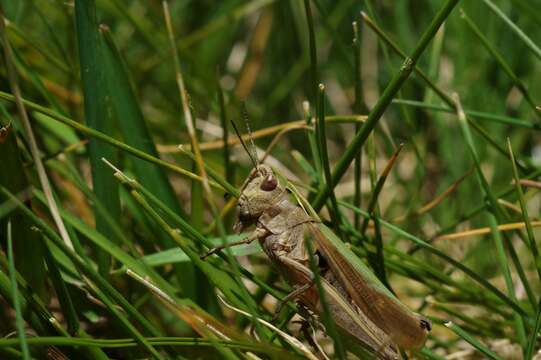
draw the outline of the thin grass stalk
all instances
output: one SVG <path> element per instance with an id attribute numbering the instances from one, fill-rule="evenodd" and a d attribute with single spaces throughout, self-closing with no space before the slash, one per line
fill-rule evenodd
<path id="1" fill-rule="evenodd" d="M 362 112 L 362 96 L 361 73 L 361 58 L 360 54 L 361 48 L 358 25 L 358 24 L 355 20 L 352 25 L 353 29 L 353 42 L 354 64 L 354 108 L 357 114 Z M 362 202 L 362 190 L 361 186 L 362 164 L 362 151 L 359 151 L 355 158 L 354 167 L 354 189 L 353 204 L 360 209 Z M 360 224 L 360 214 L 354 214 L 354 224 L 355 228 L 359 228 Z M 361 124 L 355 124 L 355 133 L 360 132 Z"/>
<path id="2" fill-rule="evenodd" d="M 311 104 L 317 104 L 319 83 L 318 69 L 317 52 L 317 48 L 315 36 L 314 23 L 310 4 L 310 0 L 304 0 L 304 6 L 305 14 L 307 22 L 309 43 L 310 61 L 311 93 Z"/>
<path id="3" fill-rule="evenodd" d="M 419 216 L 428 212 L 442 203 L 446 199 L 450 197 L 464 180 L 471 175 L 473 171 L 470 170 L 456 180 L 445 190 L 437 195 L 431 200 L 427 202 L 419 208 L 402 215 L 394 219 L 393 218 L 393 222 L 399 223 L 411 217 Z"/>
<path id="4" fill-rule="evenodd" d="M 445 25 L 440 28 L 440 29 L 436 35 L 433 44 L 430 55 L 430 59 L 428 71 L 428 75 L 431 78 L 437 78 L 440 71 L 440 61 L 442 54 L 443 45 L 445 37 Z M 423 98 L 424 102 L 430 103 L 433 98 L 433 93 L 429 91 L 426 91 Z"/>
<path id="5" fill-rule="evenodd" d="M 537 306 L 535 321 L 531 331 L 529 339 L 527 345 L 525 355 L 525 359 L 533 359 L 534 352 L 537 342 L 541 328 L 541 299 Z"/>
<path id="6" fill-rule="evenodd" d="M 367 211 L 369 214 L 373 214 L 376 209 L 379 196 L 382 190 L 388 176 L 402 149 L 403 149 L 404 145 L 402 142 L 388 161 L 384 169 L 377 180 L 378 181 L 374 181 L 374 188 L 372 192 L 370 200 L 368 204 Z M 369 221 L 365 219 L 362 224 L 360 231 L 363 237 L 366 232 L 368 225 Z"/>
<path id="7" fill-rule="evenodd" d="M 47 267 L 51 281 L 55 289 L 62 311 L 67 323 L 67 330 L 69 334 L 74 335 L 78 333 L 80 328 L 79 318 L 75 309 L 74 304 L 59 270 L 55 260 L 49 248 L 45 245 L 44 250 L 45 260 L 47 264 Z"/>
<path id="8" fill-rule="evenodd" d="M 458 310 L 458 311 L 447 305 L 431 301 L 432 308 L 438 311 L 442 311 L 456 319 L 459 319 L 463 324 L 467 324 L 468 328 L 475 329 L 475 334 L 483 334 L 487 336 L 497 337 L 501 337 L 505 336 L 503 330 L 501 329 L 494 328 L 492 324 L 488 323 L 481 319 L 479 319 L 469 316 Z M 503 328 L 503 323 L 499 325 Z"/>
<path id="9" fill-rule="evenodd" d="M 491 0 L 483 0 L 486 5 L 499 17 L 503 20 L 508 27 L 519 37 L 536 57 L 541 61 L 541 49 L 534 43 L 532 39 L 525 34 L 521 29 L 510 20 L 508 16 L 504 14 L 502 10 L 497 7 Z"/>
<path id="10" fill-rule="evenodd" d="M 212 194 L 204 164 L 199 147 L 199 144 L 196 133 L 194 120 L 189 105 L 188 94 L 185 85 L 180 66 L 180 62 L 173 29 L 167 0 L 162 1 L 165 22 L 170 43 L 173 52 L 173 56 L 175 72 L 175 76 L 187 130 L 190 138 L 192 147 L 195 157 L 195 161 L 201 177 L 203 188 L 210 206 L 213 206 Z"/>
<path id="11" fill-rule="evenodd" d="M 456 103 L 457 117 L 464 137 L 475 166 L 478 181 L 481 189 L 483 189 L 483 193 L 490 205 L 489 209 L 492 214 L 489 218 L 491 228 L 494 228 L 493 233 L 497 248 L 498 250 L 500 246 L 500 233 L 496 231 L 497 223 L 506 218 L 505 214 L 496 199 L 481 169 L 481 163 L 464 113 L 458 96 L 455 92 L 454 97 Z M 513 299 L 515 296 L 515 292 L 508 270 L 507 258 L 502 246 L 501 252 L 498 252 L 499 260 L 504 275 L 509 277 L 506 283 L 508 292 Z M 515 267 L 517 267 L 519 274 L 524 273 L 520 261 L 517 256 L 512 256 Z M 529 280 L 525 277 L 520 276 L 525 288 L 530 288 Z M 535 299 L 529 296 L 531 302 L 535 307 Z M 508 242 L 508 247 L 512 247 L 512 243 Z M 526 292 L 532 294 L 531 289 Z M 521 330 L 517 328 L 519 335 Z"/>
<path id="12" fill-rule="evenodd" d="M 503 359 L 480 342 L 476 339 L 470 334 L 457 325 L 452 322 L 448 322 L 444 325 L 451 330 L 461 338 L 469 343 L 480 352 L 485 355 L 489 358 L 495 360 L 503 360 Z"/>
<path id="13" fill-rule="evenodd" d="M 354 138 L 338 162 L 333 172 L 333 184 L 337 184 L 345 173 L 347 169 L 376 125 L 396 94 L 414 69 L 416 63 L 432 38 L 433 38 L 441 25 L 446 19 L 457 4 L 459 0 L 447 0 L 423 34 L 411 56 L 406 59 L 398 72 L 394 75 L 376 104 L 370 113 L 366 121 L 359 132 Z M 324 185 L 313 202 L 313 208 L 317 211 L 321 209 L 330 193 L 331 190 L 329 186 Z"/>
<path id="14" fill-rule="evenodd" d="M 319 84 L 318 91 L 316 132 L 318 141 L 318 151 L 320 155 L 320 161 L 323 171 L 323 175 L 326 183 L 333 189 L 332 179 L 328 154 L 326 140 L 325 117 L 325 87 L 323 84 Z M 331 215 L 332 220 L 335 225 L 335 230 L 341 234 L 340 226 L 341 222 L 341 217 L 334 190 L 331 190 L 330 199 L 332 208 Z"/>
<path id="15" fill-rule="evenodd" d="M 539 253 L 536 240 L 533 231 L 532 224 L 530 220 L 525 200 L 516 165 L 514 154 L 512 149 L 511 142 L 509 138 L 507 138 L 507 143 L 511 160 L 516 191 L 517 192 L 521 210 L 524 221 L 529 242 L 530 249 L 532 254 L 539 278 L 541 279 L 541 265 L 539 261 Z"/>
<path id="16" fill-rule="evenodd" d="M 446 92 L 433 82 L 428 77 L 418 66 L 414 66 L 414 70 L 419 77 L 451 108 L 451 112 L 456 113 L 456 107 L 452 97 L 445 93 Z M 399 48 L 397 44 L 386 35 L 381 28 L 380 28 L 369 18 L 363 13 L 361 13 L 363 20 L 387 45 L 393 49 L 393 51 L 404 59 L 408 59 L 407 55 Z M 496 141 L 480 126 L 475 122 L 471 121 L 468 117 L 467 120 L 472 128 L 478 132 L 483 138 L 501 154 L 508 159 L 508 152 Z M 522 172 L 527 172 L 531 167 L 519 162 L 518 165 Z"/>
<path id="17" fill-rule="evenodd" d="M 220 122 L 223 133 L 222 132 L 223 152 L 222 150 L 224 164 L 225 178 L 226 181 L 231 184 L 234 183 L 234 168 L 231 164 L 230 152 L 229 135 L 229 123 L 227 117 L 227 113 L 225 104 L 225 100 L 223 90 L 220 84 L 220 74 L 217 69 L 216 80 L 216 85 L 217 95 L 220 112 Z"/>
<path id="18" fill-rule="evenodd" d="M 393 137 L 390 132 L 389 126 L 383 121 L 381 124 L 382 131 L 386 139 L 389 143 L 392 148 L 396 147 Z M 405 124 L 411 128 L 413 128 L 413 125 L 410 113 L 405 106 L 400 106 L 399 108 L 402 116 L 404 119 Z M 389 53 L 386 47 L 381 47 L 381 51 L 385 60 L 385 63 L 389 72 L 392 73 L 394 70 L 394 66 L 391 62 L 390 58 Z M 371 0 L 365 0 L 366 9 L 370 15 L 370 16 L 375 17 L 374 7 Z M 422 163 L 423 161 L 420 156 L 420 153 L 415 142 L 412 142 L 411 145 L 412 145 L 419 162 Z M 396 99 L 402 99 L 402 92 L 403 91 L 399 90 L 396 95 Z M 438 30 L 434 38 L 437 39 Z M 360 14 L 363 14 L 362 10 Z"/>
<path id="19" fill-rule="evenodd" d="M 373 189 L 367 210 L 370 215 L 370 219 L 374 222 L 375 232 L 376 257 L 371 256 L 369 257 L 378 277 L 386 287 L 393 291 L 387 279 L 385 268 L 385 263 L 383 249 L 383 243 L 379 221 L 378 222 L 379 212 L 378 199 L 387 178 L 404 145 L 400 144 L 393 155 L 392 155 L 383 171 L 377 180 L 375 180 L 376 173 L 375 166 L 375 157 L 371 156 L 371 160 L 373 171 L 371 169 L 372 185 Z M 360 230 L 362 237 L 365 237 L 365 233 L 368 226 L 369 219 L 365 217 Z M 370 141 L 372 146 L 374 141 Z"/>
<path id="20" fill-rule="evenodd" d="M 317 115 L 319 79 L 318 71 L 317 48 L 314 23 L 311 9 L 310 0 L 305 0 L 303 1 L 308 31 L 310 68 L 309 69 L 311 83 L 310 84 L 310 101 L 303 103 L 305 119 L 307 125 L 312 125 L 312 119 L 311 115 L 310 104 L 315 105 Z M 319 152 L 317 137 L 318 139 L 317 131 L 315 134 L 309 132 L 308 136 L 312 152 L 312 156 L 318 176 L 316 180 L 316 184 L 320 183 L 322 179 L 318 178 L 322 176 L 323 170 L 321 166 L 321 155 Z"/>
<path id="21" fill-rule="evenodd" d="M 490 43 L 488 39 L 477 26 L 469 17 L 463 9 L 460 9 L 461 17 L 487 50 L 494 58 L 502 69 L 508 76 L 516 87 L 524 97 L 532 109 L 535 116 L 539 119 L 539 115 L 536 109 L 536 105 L 528 90 L 526 85 L 515 73 L 499 51 Z"/>
<path id="22" fill-rule="evenodd" d="M 34 347 L 52 346 L 65 347 L 94 347 L 108 349 L 137 347 L 138 343 L 133 339 L 128 338 L 110 339 L 71 338 L 50 336 L 43 336 L 39 337 L 34 337 L 27 339 L 29 344 Z M 260 352 L 267 352 L 265 348 L 255 342 L 228 340 L 211 340 L 192 337 L 150 337 L 146 339 L 154 346 L 159 347 L 169 346 L 188 347 L 212 347 L 216 344 L 233 349 Z M 18 339 L 10 339 L 2 338 L 0 341 L 0 348 L 12 347 L 18 345 Z M 275 352 L 270 354 L 278 355 L 282 358 L 287 359 L 302 359 L 303 357 L 283 352 Z"/>
<path id="23" fill-rule="evenodd" d="M 539 124 L 503 115 L 494 114 L 478 111 L 464 109 L 464 112 L 468 117 L 491 121 L 508 125 L 520 127 L 535 130 L 541 130 Z M 435 104 L 413 100 L 395 99 L 394 98 L 393 103 L 430 110 L 451 113 L 456 113 L 456 111 L 451 108 Z"/>
<path id="24" fill-rule="evenodd" d="M 496 231 L 497 223 L 495 216 L 493 214 L 489 214 L 489 223 L 492 231 L 491 232 L 496 249 L 500 269 L 503 275 L 509 296 L 513 301 L 517 301 L 515 291 L 515 287 L 512 280 L 508 262 L 500 232 Z M 518 314 L 514 312 L 513 316 L 515 325 L 516 335 L 520 344 L 524 347 L 526 343 L 525 325 L 522 317 Z"/>
<path id="25" fill-rule="evenodd" d="M 321 165 L 319 149 L 317 139 L 317 134 L 315 130 L 311 131 L 307 131 L 307 135 L 311 151 L 312 158 L 315 170 L 315 178 L 313 181 L 313 185 L 317 186 L 323 181 L 322 178 L 323 170 Z M 306 100 L 303 104 L 303 108 L 306 126 L 311 126 L 316 124 L 312 116 L 310 109 L 310 103 Z"/>
<path id="26" fill-rule="evenodd" d="M 11 289 L 13 302 L 13 306 L 15 310 L 16 325 L 17 329 L 17 334 L 20 344 L 19 343 L 24 360 L 30 360 L 30 354 L 25 331 L 24 319 L 22 314 L 16 277 L 16 272 L 14 259 L 12 234 L 11 221 L 8 220 L 7 227 L 7 250 L 9 270 L 9 276 L 11 284 Z M 0 17 L 0 21 L 4 21 L 2 17 Z"/>
<path id="27" fill-rule="evenodd" d="M 503 235 L 505 248 L 506 248 L 510 258 L 516 269 L 517 274 L 524 287 L 525 292 L 528 300 L 532 309 L 535 309 L 536 305 L 537 298 L 534 291 L 530 285 L 530 281 L 523 266 L 522 267 L 521 259 L 518 254 L 513 245 L 512 239 L 510 237 L 507 233 L 504 232 L 499 234 Z M 522 233 L 517 232 L 518 236 L 523 240 L 526 246 L 528 246 L 528 240 L 525 240 L 522 238 Z"/>

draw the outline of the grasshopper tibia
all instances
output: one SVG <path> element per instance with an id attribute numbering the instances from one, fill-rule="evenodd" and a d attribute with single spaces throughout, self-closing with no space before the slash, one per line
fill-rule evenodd
<path id="1" fill-rule="evenodd" d="M 300 296 L 309 289 L 315 284 L 315 280 L 313 278 L 311 281 L 294 290 L 277 303 L 272 320 L 272 322 L 275 322 L 278 318 L 281 311 L 284 305 L 291 300 L 298 298 Z"/>
<path id="2" fill-rule="evenodd" d="M 248 244 L 262 237 L 266 236 L 266 232 L 264 235 L 261 231 L 256 231 L 249 236 L 241 240 L 227 244 L 219 246 L 212 248 L 205 254 L 200 256 L 200 260 L 204 260 L 208 257 L 226 248 L 235 246 L 239 245 Z"/>

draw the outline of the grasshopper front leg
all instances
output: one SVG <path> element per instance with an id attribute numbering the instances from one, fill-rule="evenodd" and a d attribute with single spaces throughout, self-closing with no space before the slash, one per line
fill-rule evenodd
<path id="1" fill-rule="evenodd" d="M 265 237 L 267 234 L 267 230 L 260 228 L 256 228 L 256 230 L 249 236 L 241 240 L 212 248 L 205 254 L 199 257 L 201 260 L 205 260 L 208 257 L 226 248 L 245 244 L 249 244 L 255 240 Z"/>

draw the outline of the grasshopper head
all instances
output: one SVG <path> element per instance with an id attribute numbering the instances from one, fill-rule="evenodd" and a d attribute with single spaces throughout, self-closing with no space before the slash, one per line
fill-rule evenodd
<path id="1" fill-rule="evenodd" d="M 235 231 L 240 232 L 244 228 L 256 222 L 263 212 L 271 207 L 279 195 L 283 192 L 281 187 L 279 186 L 278 179 L 270 167 L 262 164 L 252 170 L 244 184 L 238 202 L 238 209 L 239 211 L 238 220 L 234 227 Z"/>

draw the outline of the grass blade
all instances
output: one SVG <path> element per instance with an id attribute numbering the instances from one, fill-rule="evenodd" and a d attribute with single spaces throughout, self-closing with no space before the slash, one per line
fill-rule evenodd
<path id="1" fill-rule="evenodd" d="M 10 278 L 13 303 L 15 311 L 16 320 L 17 328 L 17 332 L 23 357 L 24 360 L 30 360 L 30 354 L 28 345 L 26 339 L 24 320 L 21 309 L 21 307 L 17 285 L 16 276 L 15 264 L 14 259 L 13 244 L 11 223 L 12 222 L 8 221 L 7 228 L 7 245 L 8 251 L 9 273 Z"/>
<path id="2" fill-rule="evenodd" d="M 507 143 L 511 159 L 512 166 L 515 185 L 524 221 L 531 251 L 538 274 L 538 275 L 541 280 L 541 265 L 539 261 L 539 253 L 536 240 L 533 231 L 531 222 L 528 213 L 527 207 L 524 199 L 524 195 L 520 181 L 516 164 L 514 154 L 512 149 L 511 142 L 509 138 L 507 138 Z"/>
<path id="3" fill-rule="evenodd" d="M 394 75 L 376 104 L 370 113 L 366 121 L 359 132 L 354 138 L 338 162 L 333 172 L 333 184 L 337 184 L 340 180 L 349 166 L 376 125 L 393 98 L 407 79 L 415 67 L 415 65 L 430 41 L 435 35 L 441 25 L 446 19 L 457 4 L 459 0 L 447 0 L 424 33 L 423 34 L 411 56 L 406 59 L 398 72 Z M 313 206 L 316 211 L 320 210 L 330 193 L 331 189 L 329 186 L 324 186 L 318 193 L 317 197 L 313 200 Z"/>
<path id="4" fill-rule="evenodd" d="M 447 322 L 445 325 L 463 339 L 469 343 L 483 354 L 492 359 L 497 360 L 503 360 L 502 358 L 482 344 L 472 336 L 457 325 L 451 322 Z"/>
<path id="5" fill-rule="evenodd" d="M 104 44 L 99 34 L 95 3 L 94 0 L 77 0 L 75 4 L 75 15 L 81 74 L 83 86 L 85 113 L 85 118 L 89 127 L 106 134 L 113 134 L 113 121 L 111 104 L 108 98 L 110 97 L 105 76 L 105 70 L 108 66 L 104 57 Z M 101 158 L 105 157 L 114 161 L 116 157 L 116 151 L 109 145 L 91 138 L 89 146 L 89 154 L 92 171 L 93 188 L 96 195 L 108 210 L 115 221 L 120 218 L 120 202 L 118 192 L 118 187 L 107 167 L 102 163 Z M 101 275 L 107 276 L 110 265 L 110 259 L 103 251 L 98 251 L 97 259 Z M 113 234 L 106 221 L 96 210 L 95 215 L 96 227 L 99 231 L 108 236 Z"/>

